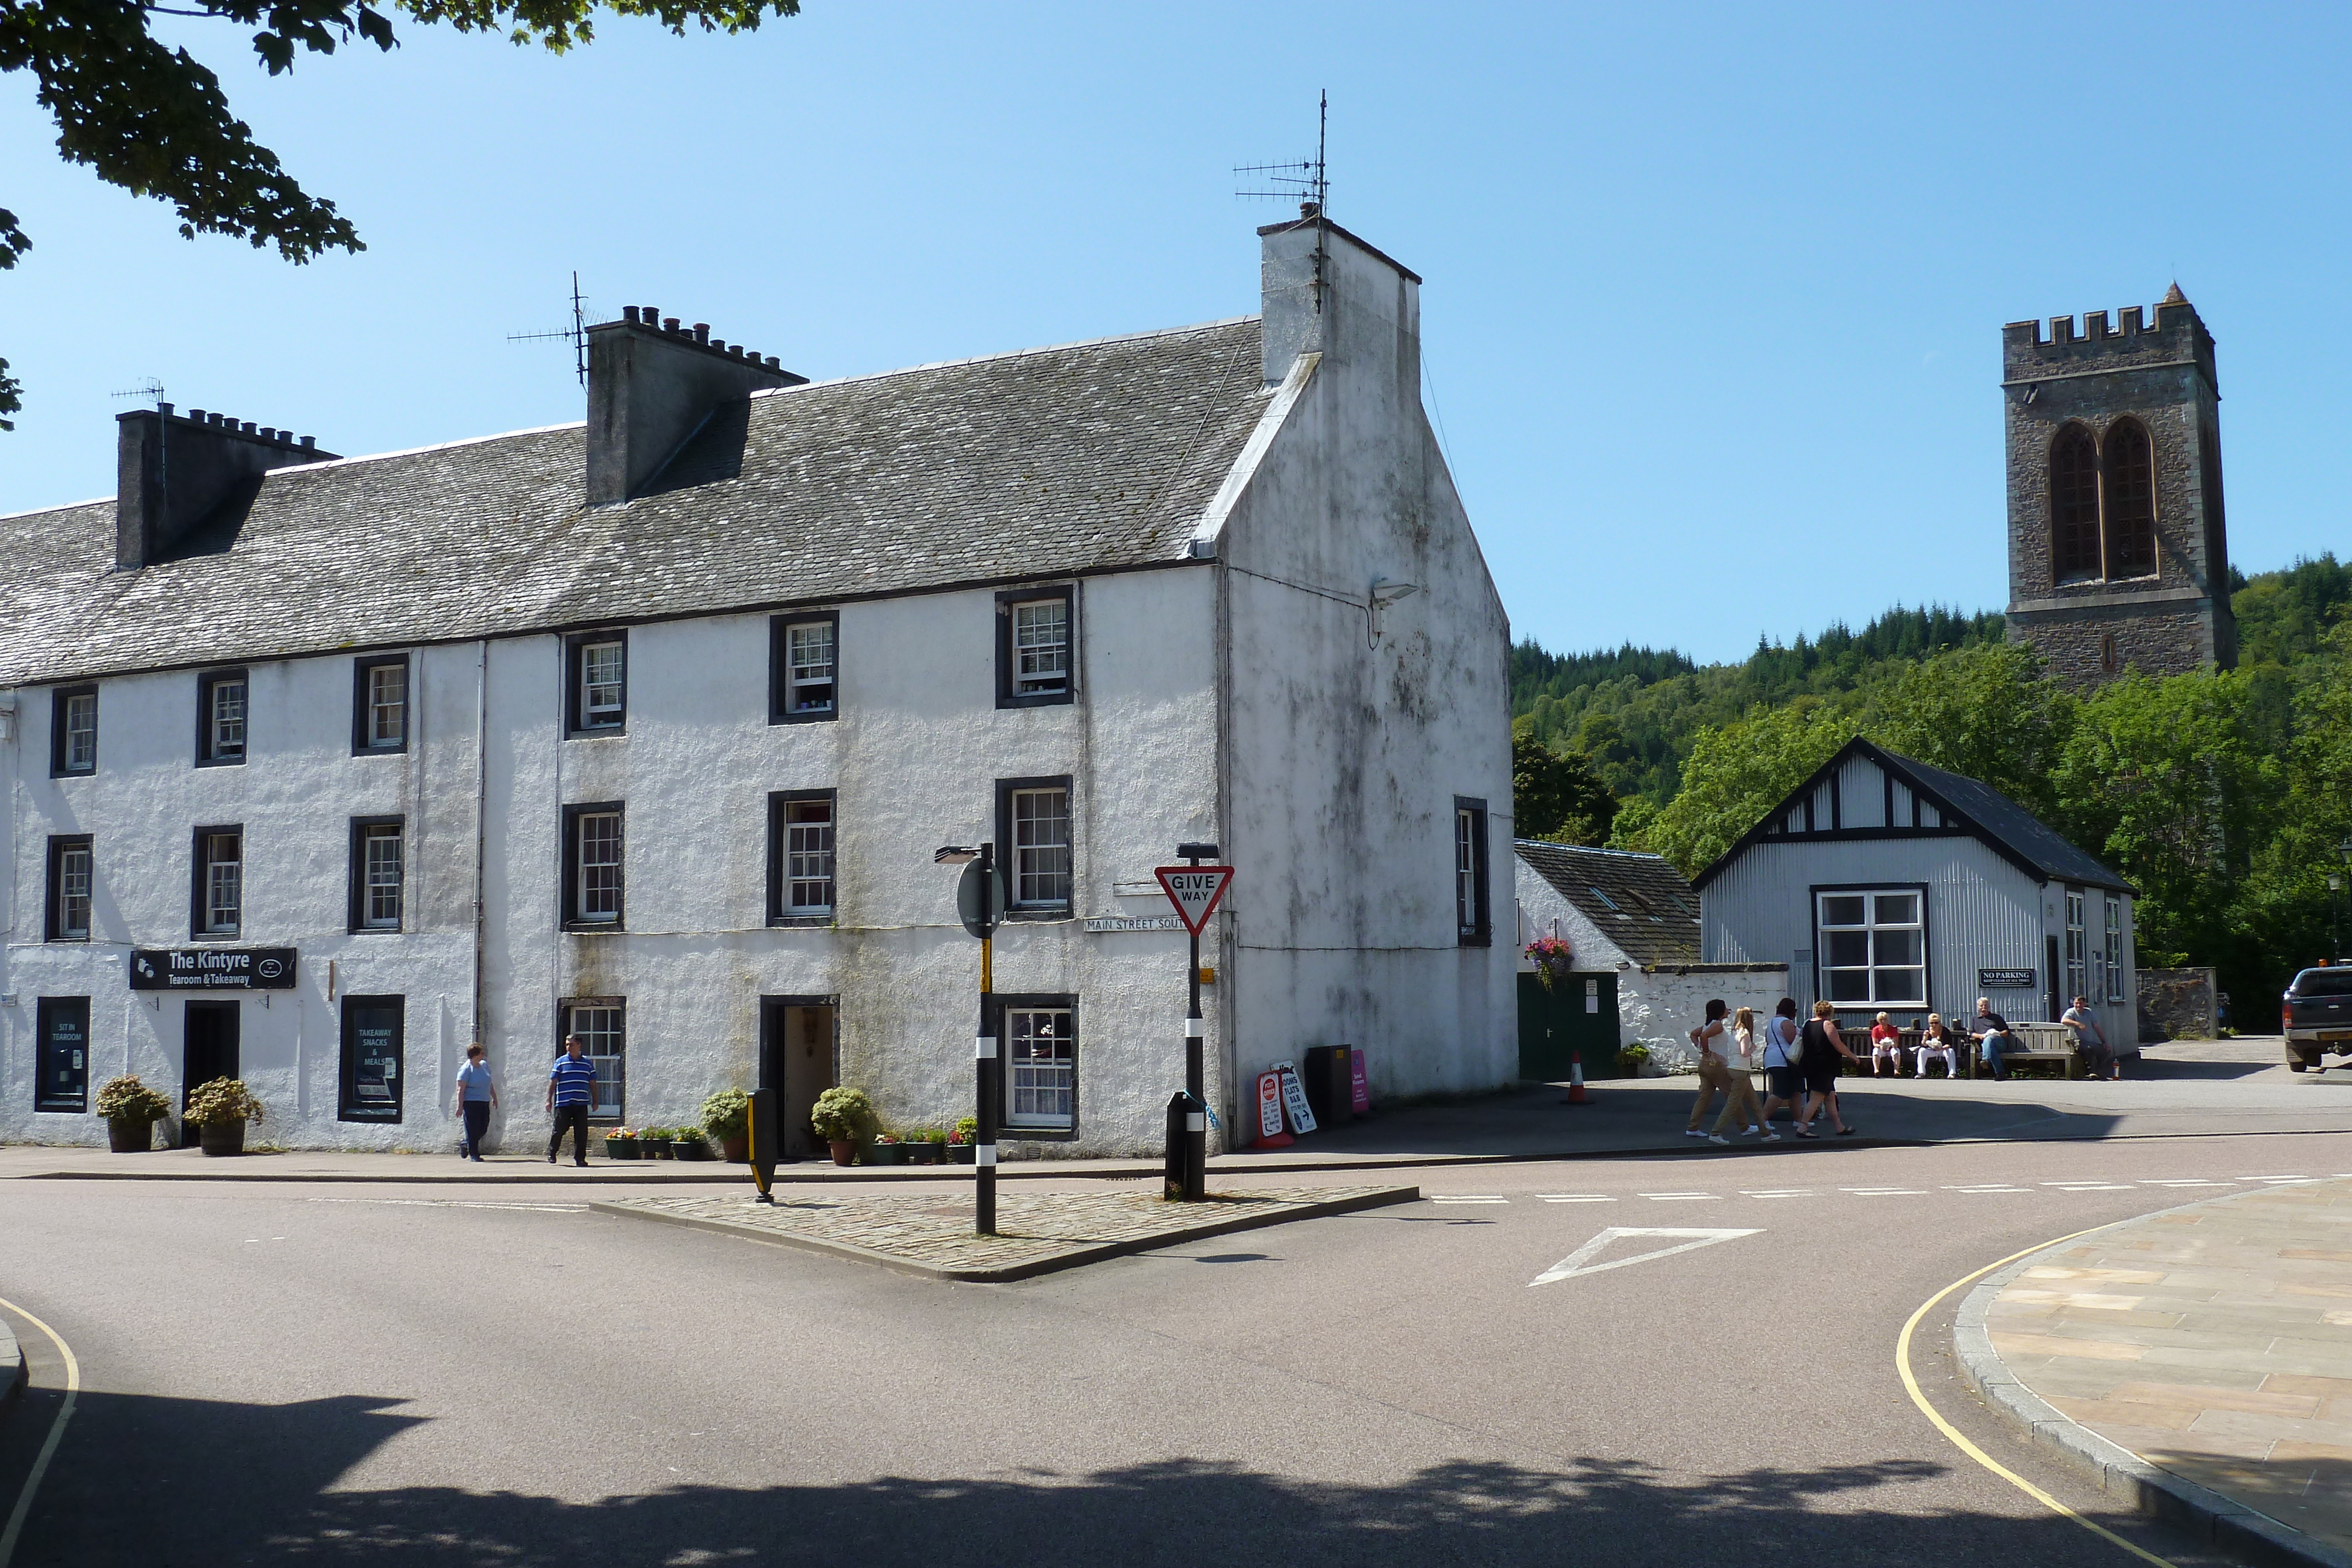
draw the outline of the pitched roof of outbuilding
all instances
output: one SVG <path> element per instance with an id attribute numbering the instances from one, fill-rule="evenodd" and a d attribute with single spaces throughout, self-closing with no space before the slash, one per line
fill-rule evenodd
<path id="1" fill-rule="evenodd" d="M 1694 890 L 1670 862 L 1654 854 L 1566 845 L 1538 841 L 1517 841 L 1514 846 L 1518 858 L 1592 923 L 1636 965 L 1696 962 L 1700 956 L 1699 904 Z"/>
<path id="2" fill-rule="evenodd" d="M 1695 887 L 1703 888 L 1749 847 L 1767 837 L 1769 827 L 1801 803 L 1852 756 L 1864 755 L 1938 808 L 1948 827 L 1979 839 L 2018 867 L 2041 880 L 2075 883 L 2128 892 L 2136 891 L 2126 880 L 1987 783 L 1894 753 L 1857 736 L 1769 810 L 1720 856 L 1691 880 Z M 1772 841 L 1801 844 L 1820 838 L 1793 834 Z"/>
<path id="3" fill-rule="evenodd" d="M 1265 409 L 1258 319 L 1250 318 L 786 388 L 756 395 L 697 433 L 640 497 L 620 507 L 585 507 L 583 426 L 572 424 L 270 472 L 243 510 L 199 530 L 168 559 L 137 570 L 115 570 L 112 499 L 0 518 L 0 687 L 143 669 L 493 636 L 609 622 L 645 621 L 1171 563 L 1185 559 L 1191 532 Z"/>

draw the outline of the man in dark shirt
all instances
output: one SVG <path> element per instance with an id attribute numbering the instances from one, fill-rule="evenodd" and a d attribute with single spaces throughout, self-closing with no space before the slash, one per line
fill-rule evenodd
<path id="1" fill-rule="evenodd" d="M 556 1163 L 558 1150 L 567 1128 L 574 1134 L 574 1166 L 586 1166 L 587 1123 L 597 1076 L 594 1065 L 583 1053 L 583 1043 L 577 1035 L 566 1035 L 563 1054 L 556 1059 L 548 1079 L 547 1107 L 554 1115 L 547 1161 Z"/>
<path id="2" fill-rule="evenodd" d="M 2001 1054 L 2015 1042 L 2006 1019 L 1991 1010 L 1989 998 L 1979 997 L 1977 1001 L 1976 1016 L 1970 1027 L 1970 1033 L 1980 1043 L 1982 1058 L 1996 1081 L 2005 1081 L 2008 1076 Z"/>

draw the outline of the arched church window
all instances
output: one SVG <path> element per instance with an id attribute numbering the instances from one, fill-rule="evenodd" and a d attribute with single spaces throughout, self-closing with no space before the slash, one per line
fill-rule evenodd
<path id="1" fill-rule="evenodd" d="M 2096 579 L 2102 574 L 2099 521 L 2097 451 L 2090 433 L 2081 425 L 2070 423 L 2060 431 L 2053 445 L 2051 462 L 2053 576 L 2060 582 Z"/>
<path id="2" fill-rule="evenodd" d="M 2123 419 L 2111 429 L 2106 439 L 2107 500 L 2105 517 L 2106 575 L 2112 579 L 2152 575 L 2157 570 L 2151 442 L 2144 427 L 2133 419 Z"/>

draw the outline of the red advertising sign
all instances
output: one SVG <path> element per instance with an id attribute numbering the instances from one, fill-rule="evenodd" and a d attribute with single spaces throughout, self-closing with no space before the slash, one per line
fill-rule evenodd
<path id="1" fill-rule="evenodd" d="M 1155 874 L 1189 932 L 1197 936 L 1217 906 L 1235 873 L 1232 866 L 1185 866 L 1155 867 Z"/>
<path id="2" fill-rule="evenodd" d="M 1276 1071 L 1257 1074 L 1256 1083 L 1260 1133 L 1255 1144 L 1263 1147 L 1277 1147 L 1290 1145 L 1293 1141 L 1285 1130 L 1281 1074 Z"/>

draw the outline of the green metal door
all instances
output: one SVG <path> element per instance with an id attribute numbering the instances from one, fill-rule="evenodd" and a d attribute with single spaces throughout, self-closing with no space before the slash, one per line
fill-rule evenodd
<path id="1" fill-rule="evenodd" d="M 1616 1057 L 1619 1037 L 1615 974 L 1571 974 L 1548 991 L 1532 974 L 1518 975 L 1519 1044 L 1519 1077 L 1525 1081 L 1556 1082 L 1570 1079 L 1572 1061 L 1580 1057 L 1587 1080 L 1617 1076 Z"/>

